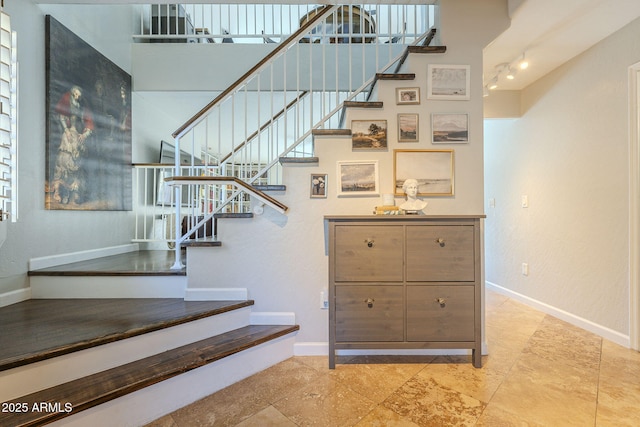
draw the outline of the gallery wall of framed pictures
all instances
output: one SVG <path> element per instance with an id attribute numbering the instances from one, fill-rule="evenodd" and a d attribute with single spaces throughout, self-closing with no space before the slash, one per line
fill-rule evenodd
<path id="1" fill-rule="evenodd" d="M 392 106 L 387 108 L 360 110 L 353 114 L 347 125 L 351 130 L 351 152 L 362 154 L 362 159 L 337 159 L 336 164 L 336 176 L 331 191 L 335 185 L 337 197 L 376 196 L 381 194 L 379 170 L 384 169 L 388 175 L 386 153 L 391 164 L 392 176 L 382 178 L 383 184 L 388 180 L 393 183 L 392 192 L 395 197 L 403 197 L 402 183 L 409 178 L 417 179 L 419 184 L 418 195 L 425 197 L 453 197 L 455 193 L 455 150 L 462 144 L 470 144 L 470 106 L 465 101 L 470 101 L 470 65 L 461 64 L 427 64 L 422 76 L 416 74 L 416 79 L 407 85 L 407 80 L 397 80 L 393 90 L 379 91 L 381 103 Z M 327 198 L 329 174 L 311 174 L 310 198 Z M 368 158 L 367 153 L 376 153 Z M 318 187 L 321 182 L 323 190 Z"/>

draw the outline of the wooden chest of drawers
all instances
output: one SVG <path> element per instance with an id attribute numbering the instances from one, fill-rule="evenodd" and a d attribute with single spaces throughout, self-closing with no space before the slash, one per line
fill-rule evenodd
<path id="1" fill-rule="evenodd" d="M 328 232 L 329 276 L 329 366 L 334 369 L 336 349 L 471 349 L 473 366 L 481 367 L 481 273 L 480 220 L 484 216 L 327 216 Z"/>

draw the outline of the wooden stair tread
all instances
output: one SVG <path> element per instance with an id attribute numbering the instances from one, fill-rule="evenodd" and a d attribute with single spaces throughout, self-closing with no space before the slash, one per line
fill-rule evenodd
<path id="1" fill-rule="evenodd" d="M 225 218 L 253 218 L 254 214 L 249 212 L 245 212 L 243 213 L 216 213 L 214 214 L 214 218 L 218 219 Z"/>
<path id="2" fill-rule="evenodd" d="M 222 246 L 222 242 L 218 240 L 214 237 L 205 237 L 203 238 L 187 239 L 181 242 L 181 247 L 218 247 Z"/>
<path id="3" fill-rule="evenodd" d="M 172 269 L 175 259 L 174 253 L 170 251 L 149 250 L 151 251 L 137 251 L 103 257 L 40 269 L 27 271 L 29 276 L 152 276 L 165 276 L 171 275 L 183 276 L 187 274 L 185 269 L 178 270 Z"/>
<path id="4" fill-rule="evenodd" d="M 349 136 L 353 135 L 351 129 L 316 129 L 312 130 L 312 135 L 317 136 Z"/>
<path id="5" fill-rule="evenodd" d="M 36 362 L 167 328 L 253 305 L 254 300 L 240 301 L 185 301 L 181 299 L 150 299 L 127 298 L 123 299 L 33 299 L 0 308 L 0 342 L 9 344 L 0 346 L 0 371 L 6 370 Z M 92 321 L 86 321 L 89 315 Z M 75 325 L 72 329 L 67 326 Z"/>
<path id="6" fill-rule="evenodd" d="M 268 184 L 264 185 L 260 184 L 261 185 L 253 185 L 253 187 L 261 191 L 286 191 L 286 185 Z"/>
<path id="7" fill-rule="evenodd" d="M 280 157 L 278 161 L 282 164 L 301 164 L 318 163 L 320 158 L 316 157 Z"/>
<path id="8" fill-rule="evenodd" d="M 18 398 L 11 402 L 26 403 L 30 409 L 41 402 L 59 403 L 63 408 L 66 403 L 72 404 L 73 411 L 69 414 L 63 411 L 51 412 L 0 413 L 0 425 L 15 426 L 34 426 L 55 421 L 125 395 L 247 349 L 299 330 L 299 325 L 251 325 L 183 346 L 53 387 Z"/>
<path id="9" fill-rule="evenodd" d="M 444 46 L 408 46 L 408 53 L 428 54 L 445 53 L 448 47 Z"/>
<path id="10" fill-rule="evenodd" d="M 377 101 L 345 101 L 342 105 L 346 108 L 383 108 L 383 102 Z"/>
<path id="11" fill-rule="evenodd" d="M 416 76 L 415 73 L 377 73 L 375 78 L 379 80 L 414 80 Z"/>

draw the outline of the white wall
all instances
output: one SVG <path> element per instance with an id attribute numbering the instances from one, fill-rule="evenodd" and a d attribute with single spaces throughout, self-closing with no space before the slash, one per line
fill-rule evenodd
<path id="1" fill-rule="evenodd" d="M 485 199 L 495 199 L 495 208 L 486 207 L 486 280 L 574 322 L 623 343 L 628 342 L 629 326 L 629 226 L 628 67 L 640 60 L 640 20 L 637 20 L 578 57 L 526 88 L 522 93 L 522 118 L 506 120 L 486 120 L 485 125 Z M 522 262 L 529 263 L 530 273 L 527 278 L 520 273 Z M 529 195 L 529 209 L 520 207 L 521 195 Z"/>
<path id="2" fill-rule="evenodd" d="M 130 6 L 111 6 L 106 14 L 104 7 L 76 6 L 72 7 L 50 6 L 41 9 L 28 0 L 5 2 L 5 11 L 12 17 L 12 27 L 18 32 L 19 91 L 19 222 L 8 224 L 6 241 L 0 248 L 0 294 L 24 290 L 28 287 L 27 269 L 30 258 L 117 245 L 130 242 L 132 231 L 132 218 L 130 212 L 112 212 L 50 211 L 44 209 L 45 153 L 45 13 L 50 14 L 81 37 L 96 47 L 126 71 L 130 71 L 131 60 L 127 34 L 131 34 L 132 15 Z M 105 36 L 96 37 L 97 33 Z"/>

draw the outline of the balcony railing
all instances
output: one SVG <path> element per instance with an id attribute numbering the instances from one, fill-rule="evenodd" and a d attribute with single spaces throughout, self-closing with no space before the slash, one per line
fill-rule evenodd
<path id="1" fill-rule="evenodd" d="M 134 38 L 140 42 L 243 43 L 278 43 L 297 30 L 304 21 L 318 9 L 319 5 L 309 4 L 152 4 L 143 6 L 138 22 L 138 30 Z M 347 39 L 343 37 L 331 37 L 331 34 L 351 34 L 353 42 L 361 41 L 372 42 L 374 36 L 377 43 L 384 43 L 404 41 L 409 42 L 435 24 L 435 6 L 431 4 L 374 4 L 370 5 L 348 5 L 340 7 L 334 18 L 326 21 L 326 28 L 318 31 L 328 34 L 325 39 L 310 36 L 314 42 L 344 43 Z"/>

